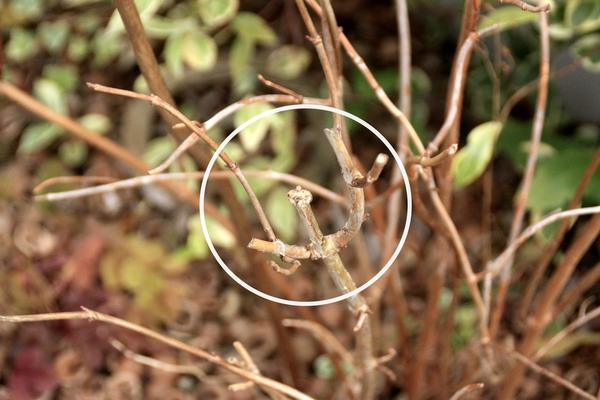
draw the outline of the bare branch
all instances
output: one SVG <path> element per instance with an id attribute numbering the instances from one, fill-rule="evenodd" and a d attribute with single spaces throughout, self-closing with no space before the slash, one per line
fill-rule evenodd
<path id="1" fill-rule="evenodd" d="M 539 73 L 538 94 L 535 111 L 528 158 L 517 198 L 508 240 L 509 245 L 515 240 L 521 231 L 528 197 L 535 170 L 542 133 L 548 96 L 548 92 L 550 53 L 548 18 L 546 13 L 539 13 L 539 20 L 540 62 Z M 512 270 L 513 259 L 509 257 L 505 261 L 499 285 L 495 307 L 491 315 L 490 330 L 492 338 L 496 335 L 503 312 Z"/>
<path id="2" fill-rule="evenodd" d="M 229 105 L 215 114 L 204 123 L 204 128 L 208 131 L 241 108 L 246 105 L 262 102 L 271 103 L 296 104 L 316 104 L 329 105 L 330 101 L 322 99 L 303 97 L 301 101 L 294 95 L 269 94 L 256 96 L 243 99 Z M 200 137 L 193 133 L 185 139 L 163 163 L 148 172 L 152 174 L 163 172 L 178 158 L 200 140 Z M 186 125 L 179 123 L 172 128 L 182 128 Z"/>
<path id="3" fill-rule="evenodd" d="M 472 383 L 474 384 L 469 384 L 460 389 L 456 392 L 453 395 L 450 399 L 451 400 L 458 400 L 465 396 L 465 395 L 484 388 L 486 386 L 482 383 Z"/>
<path id="4" fill-rule="evenodd" d="M 115 339 L 111 339 L 110 344 L 127 358 L 137 363 L 169 373 L 182 374 L 187 374 L 195 376 L 197 379 L 201 380 L 205 377 L 205 373 L 197 365 L 183 365 L 166 362 L 137 353 L 129 349 L 121 342 Z"/>
<path id="5" fill-rule="evenodd" d="M 537 232 L 546 226 L 564 218 L 570 218 L 582 215 L 595 214 L 600 213 L 600 206 L 593 207 L 578 208 L 552 214 L 544 218 L 540 221 L 530 226 L 517 238 L 497 257 L 486 266 L 486 271 L 494 277 L 501 272 L 502 267 L 510 257 L 512 257 L 518 248 Z"/>
<path id="6" fill-rule="evenodd" d="M 579 317 L 564 328 L 547 341 L 544 345 L 540 347 L 532 358 L 535 362 L 540 359 L 550 350 L 558 343 L 574 331 L 588 322 L 600 316 L 600 307 L 598 307 L 593 310 Z"/>
<path id="7" fill-rule="evenodd" d="M 202 179 L 205 174 L 204 170 L 196 172 L 170 173 L 151 175 L 145 175 L 117 181 L 112 178 L 107 177 L 105 179 L 115 181 L 107 184 L 73 190 L 43 194 L 34 197 L 36 201 L 58 201 L 95 195 L 123 189 L 127 189 L 170 180 Z M 244 174 L 249 177 L 259 177 L 265 179 L 283 182 L 294 186 L 301 185 L 307 188 L 316 194 L 333 202 L 341 205 L 345 207 L 349 207 L 347 200 L 342 196 L 309 180 L 291 174 L 268 170 L 264 171 L 248 170 L 244 170 Z M 210 175 L 211 179 L 229 179 L 235 177 L 231 171 L 212 171 Z M 62 183 L 62 178 L 76 178 L 74 177 L 57 177 L 43 181 L 39 186 L 46 188 L 51 185 L 58 183 Z M 99 179 L 105 177 L 94 177 Z"/>
<path id="8" fill-rule="evenodd" d="M 546 13 L 550 11 L 551 7 L 550 3 L 547 3 L 539 5 L 532 5 L 522 0 L 498 0 L 502 4 L 510 4 L 516 6 L 525 11 L 536 13 Z"/>
<path id="9" fill-rule="evenodd" d="M 497 346 L 500 349 L 528 368 L 542 375 L 543 375 L 572 392 L 583 398 L 591 400 L 597 400 L 594 396 L 584 391 L 565 379 L 534 362 L 519 352 L 512 350 L 510 350 Z"/>
<path id="10" fill-rule="evenodd" d="M 91 310 L 82 307 L 84 311 L 76 312 L 63 312 L 40 314 L 8 316 L 0 315 L 0 322 L 9 322 L 16 323 L 50 321 L 65 320 L 80 320 L 99 321 L 118 326 L 143 335 L 163 343 L 169 346 L 188 353 L 212 363 L 244 378 L 249 380 L 262 387 L 272 389 L 287 395 L 295 399 L 304 400 L 311 400 L 311 397 L 289 386 L 284 384 L 251 372 L 227 362 L 220 357 L 207 351 L 197 348 L 144 327 L 116 317 Z"/>

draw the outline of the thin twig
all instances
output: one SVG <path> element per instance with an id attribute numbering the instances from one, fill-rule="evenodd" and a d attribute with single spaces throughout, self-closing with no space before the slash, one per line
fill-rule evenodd
<path id="1" fill-rule="evenodd" d="M 565 253 L 561 262 L 557 267 L 545 286 L 541 294 L 536 308 L 528 320 L 527 328 L 518 347 L 520 353 L 526 355 L 532 354 L 543 331 L 552 318 L 552 310 L 557 298 L 571 277 L 578 263 L 600 233 L 600 213 L 597 213 L 585 224 L 581 231 L 574 239 L 572 244 Z M 508 400 L 513 398 L 524 377 L 524 370 L 523 366 L 516 365 L 506 375 L 498 395 L 499 400 Z M 600 206 L 595 207 L 600 210 Z"/>
<path id="2" fill-rule="evenodd" d="M 251 372 L 258 375 L 262 375 L 258 367 L 255 363 L 250 354 L 241 342 L 236 341 L 232 344 L 242 359 L 244 363 L 244 367 Z M 285 400 L 288 398 L 279 392 L 269 388 L 265 390 L 270 397 L 274 400 Z M 231 385 L 230 384 L 230 389 L 234 391 L 238 391 L 243 387 L 244 389 L 249 386 L 254 386 L 254 382 L 250 381 Z"/>
<path id="3" fill-rule="evenodd" d="M 269 103 L 298 104 L 315 104 L 330 105 L 330 101 L 317 98 L 302 97 L 301 101 L 294 95 L 269 94 L 256 96 L 243 99 L 229 105 L 215 114 L 204 123 L 204 128 L 208 131 L 241 108 L 246 105 L 262 102 Z M 163 163 L 148 172 L 151 174 L 160 173 L 165 171 L 178 158 L 200 140 L 200 137 L 193 132 L 177 147 Z M 184 127 L 184 124 L 178 123 L 172 127 L 176 129 Z"/>
<path id="4" fill-rule="evenodd" d="M 450 159 L 457 152 L 458 148 L 458 144 L 453 144 L 441 152 L 440 152 L 435 156 L 431 157 L 425 156 L 412 156 L 407 159 L 407 164 L 419 164 L 425 167 L 431 167 L 436 166 Z"/>
<path id="5" fill-rule="evenodd" d="M 600 306 L 591 311 L 579 317 L 572 322 L 551 338 L 542 346 L 538 349 L 532 358 L 535 362 L 540 359 L 550 350 L 558 343 L 574 331 L 588 322 L 600 316 Z"/>
<path id="6" fill-rule="evenodd" d="M 498 0 L 502 4 L 510 4 L 516 6 L 525 11 L 536 13 L 546 13 L 551 10 L 551 6 L 549 2 L 544 4 L 538 5 L 532 5 L 522 0 Z"/>
<path id="7" fill-rule="evenodd" d="M 539 13 L 539 25 L 540 59 L 538 93 L 527 162 L 517 197 L 508 241 L 508 245 L 515 241 L 521 230 L 526 209 L 526 205 L 534 175 L 543 128 L 548 96 L 548 91 L 550 56 L 550 50 L 548 26 L 548 17 L 546 13 Z M 498 329 L 504 308 L 512 271 L 513 258 L 506 258 L 500 281 L 495 306 L 491 314 L 490 327 L 491 338 L 493 339 Z"/>
<path id="8" fill-rule="evenodd" d="M 521 353 L 513 350 L 510 350 L 497 346 L 520 363 L 530 369 L 542 375 L 543 375 L 572 392 L 583 398 L 592 400 L 596 400 L 594 396 L 584 391 L 572 383 L 534 362 Z"/>
<path id="9" fill-rule="evenodd" d="M 451 400 L 458 400 L 462 398 L 466 395 L 475 391 L 483 389 L 485 387 L 484 383 L 473 383 L 465 386 L 454 393 L 450 399 Z"/>
<path id="10" fill-rule="evenodd" d="M 544 249 L 530 276 L 522 299 L 519 304 L 519 315 L 525 317 L 540 281 L 549 264 L 573 221 L 569 220 L 564 220 L 558 228 L 552 239 Z M 583 197 L 584 193 L 596 170 L 600 164 L 600 148 L 594 154 L 591 160 L 583 174 L 573 197 L 569 203 L 568 208 L 573 209 L 579 206 Z"/>
<path id="11" fill-rule="evenodd" d="M 168 173 L 163 174 L 139 176 L 127 179 L 116 181 L 110 178 L 113 182 L 107 184 L 67 191 L 49 193 L 35 196 L 35 201 L 58 201 L 95 195 L 128 188 L 133 188 L 163 181 L 174 180 L 202 179 L 206 172 L 200 171 L 198 172 Z M 294 186 L 301 185 L 307 188 L 316 194 L 333 202 L 344 206 L 349 207 L 347 200 L 342 196 L 309 180 L 291 174 L 268 170 L 264 171 L 244 170 L 244 174 L 249 177 L 259 177 L 264 179 L 280 181 Z M 214 179 L 227 179 L 235 177 L 231 171 L 213 171 L 209 176 Z M 51 178 L 41 183 L 46 187 L 63 181 L 58 178 L 72 178 L 70 177 L 60 177 L 56 178 Z"/>
<path id="12" fill-rule="evenodd" d="M 95 183 L 111 183 L 116 181 L 117 179 L 112 177 L 104 176 L 60 176 L 49 178 L 41 182 L 32 189 L 33 194 L 38 194 L 42 192 L 47 188 L 54 185 L 68 183 L 76 183 L 82 185 Z"/>
<path id="13" fill-rule="evenodd" d="M 74 136 L 82 140 L 92 146 L 122 162 L 141 173 L 145 173 L 149 167 L 141 160 L 113 141 L 86 128 L 74 120 L 64 115 L 57 113 L 48 107 L 8 82 L 0 81 L 0 94 L 5 96 L 33 114 L 54 124 L 61 127 Z M 195 207 L 198 205 L 198 199 L 196 195 L 189 191 L 186 187 L 165 182 L 164 187 L 175 193 L 178 197 Z M 231 224 L 212 203 L 207 203 L 207 213 L 219 221 L 230 230 L 232 229 Z"/>
<path id="14" fill-rule="evenodd" d="M 468 66 L 474 46 L 479 38 L 478 32 L 471 32 L 461 46 L 457 56 L 454 70 L 454 74 L 451 80 L 451 85 L 449 103 L 449 108 L 446 114 L 446 117 L 442 126 L 434 138 L 428 146 L 430 151 L 437 151 L 443 143 L 450 131 L 456 124 L 462 105 L 461 98 L 462 100 L 466 79 Z"/>
<path id="15" fill-rule="evenodd" d="M 297 103 L 302 103 L 304 98 L 303 96 L 296 92 L 290 89 L 272 81 L 265 78 L 262 74 L 258 74 L 258 80 L 266 86 L 271 88 L 284 94 L 292 96 L 296 99 Z"/>
<path id="16" fill-rule="evenodd" d="M 77 312 L 64 312 L 40 314 L 22 315 L 8 316 L 0 315 L 0 322 L 7 322 L 16 323 L 50 321 L 65 320 L 79 320 L 100 321 L 127 329 L 161 342 L 169 346 L 188 353 L 212 363 L 244 378 L 250 380 L 261 387 L 273 389 L 285 394 L 293 398 L 303 400 L 309 400 L 313 398 L 289 386 L 284 384 L 251 372 L 227 362 L 217 355 L 201 349 L 197 348 L 144 327 L 116 317 L 88 309 L 82 307 L 83 311 Z"/>
<path id="17" fill-rule="evenodd" d="M 197 365 L 187 365 L 175 364 L 163 361 L 137 353 L 129 349 L 121 342 L 115 339 L 111 339 L 110 344 L 127 358 L 137 363 L 169 373 L 182 374 L 187 374 L 195 376 L 197 379 L 201 380 L 205 377 L 205 373 Z"/>
<path id="18" fill-rule="evenodd" d="M 411 140 L 417 149 L 421 155 L 425 150 L 423 144 L 414 128 L 407 117 L 394 103 L 385 92 L 365 63 L 361 56 L 357 52 L 344 33 L 340 29 L 339 34 L 340 43 L 349 57 L 363 75 L 373 90 L 377 97 L 384 106 L 406 129 Z M 320 16 L 322 12 L 321 8 L 315 0 L 305 0 L 315 12 Z"/>
<path id="19" fill-rule="evenodd" d="M 555 312 L 557 314 L 561 313 L 565 309 L 570 306 L 583 295 L 583 293 L 589 289 L 600 280 L 600 262 L 599 262 L 590 269 L 568 290 L 565 293 L 560 299 Z"/>
<path id="20" fill-rule="evenodd" d="M 148 101 L 153 105 L 162 108 L 170 113 L 174 116 L 189 129 L 196 134 L 215 151 L 219 148 L 218 144 L 208 136 L 205 129 L 201 124 L 195 123 L 174 107 L 157 96 L 153 94 L 148 95 L 134 92 L 127 90 L 108 87 L 96 84 L 88 83 L 89 87 L 97 91 L 127 97 Z M 225 163 L 239 181 L 246 192 L 255 211 L 259 219 L 261 225 L 270 242 L 274 242 L 278 240 L 270 223 L 254 191 L 236 162 L 229 157 L 226 152 L 222 151 L 219 156 Z M 288 260 L 281 259 L 285 262 Z"/>
<path id="21" fill-rule="evenodd" d="M 517 249 L 525 242 L 537 232 L 546 226 L 564 218 L 570 218 L 583 215 L 594 214 L 600 213 L 600 206 L 593 206 L 595 207 L 578 208 L 552 214 L 525 229 L 521 235 L 517 238 L 498 256 L 486 266 L 486 273 L 489 273 L 493 277 L 500 273 L 503 265 L 505 265 L 506 260 L 513 256 Z"/>

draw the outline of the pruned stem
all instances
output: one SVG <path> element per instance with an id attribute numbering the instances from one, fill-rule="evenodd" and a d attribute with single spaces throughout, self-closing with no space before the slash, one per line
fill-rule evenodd
<path id="1" fill-rule="evenodd" d="M 296 209 L 308 234 L 311 244 L 311 248 L 318 254 L 326 266 L 327 270 L 335 285 L 343 293 L 347 293 L 356 289 L 356 285 L 341 259 L 338 253 L 339 249 L 333 241 L 330 236 L 324 236 L 312 211 L 310 204 L 312 200 L 312 194 L 306 190 L 298 187 L 288 193 L 288 198 Z M 354 295 L 347 300 L 350 308 L 359 321 L 356 330 L 357 334 L 357 363 L 363 375 L 362 399 L 372 398 L 374 389 L 373 374 L 373 348 L 371 326 L 368 314 L 368 307 L 362 295 Z"/>

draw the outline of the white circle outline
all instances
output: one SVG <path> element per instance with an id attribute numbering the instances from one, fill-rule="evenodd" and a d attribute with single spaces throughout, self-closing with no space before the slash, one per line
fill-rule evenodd
<path id="1" fill-rule="evenodd" d="M 303 307 L 318 306 L 336 303 L 358 294 L 373 284 L 388 270 L 399 255 L 408 235 L 412 214 L 412 197 L 407 173 L 399 156 L 393 147 L 380 132 L 367 122 L 351 113 L 333 107 L 317 104 L 294 104 L 268 110 L 251 118 L 243 123 L 227 136 L 214 153 L 207 166 L 201 183 L 199 212 L 202 230 L 211 253 L 221 267 L 234 281 L 247 290 L 264 299 L 285 305 Z M 349 292 L 323 300 L 301 301 L 290 300 L 270 295 L 259 290 L 248 284 L 233 272 L 220 257 L 211 240 L 207 229 L 205 211 L 205 192 L 211 171 L 221 152 L 231 140 L 248 126 L 265 117 L 286 111 L 300 109 L 309 109 L 325 111 L 336 113 L 352 120 L 364 126 L 382 141 L 393 157 L 399 167 L 405 185 L 407 204 L 406 223 L 399 242 L 388 262 L 369 280 L 357 288 Z"/>

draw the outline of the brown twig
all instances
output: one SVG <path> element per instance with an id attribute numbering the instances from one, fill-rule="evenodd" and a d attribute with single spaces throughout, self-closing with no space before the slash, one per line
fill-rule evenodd
<path id="1" fill-rule="evenodd" d="M 96 91 L 116 95 L 138 99 L 147 101 L 151 104 L 167 111 L 203 140 L 209 147 L 215 151 L 219 148 L 218 144 L 208 136 L 205 129 L 201 124 L 195 123 L 189 119 L 182 113 L 173 106 L 163 100 L 159 97 L 153 94 L 148 95 L 134 92 L 128 90 L 112 88 L 97 84 L 88 83 L 89 87 Z M 258 217 L 262 227 L 268 238 L 273 243 L 277 238 L 269 221 L 256 195 L 240 168 L 238 164 L 229 157 L 226 152 L 222 151 L 219 156 L 239 181 L 246 192 L 255 211 Z"/>
<path id="2" fill-rule="evenodd" d="M 550 3 L 547 3 L 539 5 L 532 5 L 524 1 L 520 0 L 498 0 L 502 4 L 508 4 L 513 5 L 525 11 L 536 13 L 548 13 L 551 9 Z"/>
<path id="3" fill-rule="evenodd" d="M 265 78 L 261 73 L 257 75 L 259 81 L 264 84 L 264 85 L 282 93 L 287 95 L 292 96 L 296 99 L 297 103 L 303 103 L 304 97 L 298 93 L 290 89 L 272 81 Z"/>
<path id="4" fill-rule="evenodd" d="M 409 134 L 411 140 L 419 153 L 423 153 L 425 149 L 416 131 L 406 116 L 394 103 L 385 92 L 365 63 L 361 56 L 357 52 L 344 33 L 340 30 L 338 34 L 342 46 L 350 58 L 365 78 L 377 97 L 384 106 L 405 128 Z M 322 12 L 321 8 L 315 0 L 305 0 L 316 13 L 321 16 Z"/>
<path id="5" fill-rule="evenodd" d="M 64 312 L 41 314 L 6 316 L 0 316 L 0 322 L 7 322 L 16 323 L 50 321 L 65 320 L 79 320 L 100 321 L 132 331 L 156 340 L 176 349 L 183 351 L 214 364 L 253 382 L 263 388 L 268 388 L 272 389 L 296 399 L 305 400 L 309 400 L 313 398 L 289 386 L 284 384 L 251 372 L 227 362 L 220 357 L 207 351 L 197 348 L 144 327 L 116 317 L 84 308 L 83 311 L 75 312 Z"/>
<path id="6" fill-rule="evenodd" d="M 456 60 L 454 71 L 450 84 L 449 97 L 449 107 L 443 125 L 428 146 L 429 151 L 437 151 L 447 138 L 449 133 L 456 126 L 462 106 L 462 101 L 469 63 L 474 46 L 479 38 L 478 32 L 471 32 L 466 38 L 460 47 Z M 450 138 L 448 139 L 455 142 L 457 138 Z"/>
<path id="7" fill-rule="evenodd" d="M 115 339 L 111 339 L 110 344 L 127 358 L 137 363 L 169 373 L 182 374 L 187 374 L 195 376 L 199 380 L 203 380 L 205 373 L 197 365 L 185 365 L 175 364 L 163 361 L 137 353 L 129 349 L 121 342 Z"/>
<path id="8" fill-rule="evenodd" d="M 298 187 L 288 193 L 288 198 L 297 211 L 309 236 L 311 249 L 321 258 L 326 266 L 327 270 L 335 285 L 343 293 L 347 293 L 356 289 L 356 285 L 343 263 L 338 253 L 339 249 L 334 237 L 323 235 L 311 208 L 312 194 L 306 190 Z M 371 326 L 368 314 L 368 307 L 362 295 L 354 295 L 348 299 L 350 308 L 357 318 L 358 322 L 355 331 L 357 335 L 357 364 L 363 376 L 361 398 L 372 398 L 374 394 L 373 358 Z"/>
<path id="9" fill-rule="evenodd" d="M 112 183 L 90 187 L 60 192 L 49 193 L 35 196 L 35 201 L 58 201 L 95 195 L 128 188 L 133 188 L 141 186 L 169 180 L 202 179 L 205 174 L 202 170 L 198 172 L 170 173 L 153 175 L 146 175 L 115 181 L 115 179 L 107 177 L 94 177 L 97 178 L 106 178 Z M 318 195 L 342 206 L 349 207 L 345 198 L 332 191 L 306 179 L 290 174 L 268 170 L 264 171 L 244 170 L 244 174 L 249 177 L 259 177 L 265 179 L 283 182 L 294 186 L 299 185 L 306 187 L 313 192 Z M 211 173 L 210 177 L 214 179 L 229 179 L 234 177 L 231 171 L 215 171 Z M 56 183 L 63 182 L 63 178 L 76 178 L 74 177 L 56 177 L 43 181 L 39 186 L 43 185 L 47 187 Z"/>
<path id="10" fill-rule="evenodd" d="M 86 128 L 74 120 L 64 115 L 57 113 L 16 87 L 9 83 L 4 81 L 0 81 L 0 94 L 5 96 L 33 114 L 54 124 L 61 127 L 74 136 L 82 140 L 92 146 L 122 162 L 141 173 L 145 173 L 149 167 L 141 160 L 111 140 Z M 184 187 L 170 183 L 164 183 L 164 187 L 170 190 L 183 200 L 195 207 L 199 206 L 197 196 Z M 207 202 L 207 213 L 219 221 L 230 230 L 233 229 L 231 224 L 213 204 Z"/>
<path id="11" fill-rule="evenodd" d="M 556 309 L 555 314 L 559 314 L 568 307 L 569 307 L 589 289 L 600 280 L 600 261 L 590 269 L 571 287 L 565 293 L 560 299 Z"/>
<path id="12" fill-rule="evenodd" d="M 596 239 L 600 230 L 600 213 L 596 213 L 587 223 L 566 252 L 562 260 L 545 286 L 540 296 L 537 306 L 528 322 L 527 328 L 518 348 L 520 353 L 527 356 L 532 353 L 544 328 L 552 317 L 552 309 L 556 300 L 570 278 L 577 264 L 589 247 Z M 523 379 L 524 367 L 516 365 L 506 375 L 498 396 L 500 400 L 514 399 L 516 391 Z"/>
<path id="13" fill-rule="evenodd" d="M 525 316 L 533 298 L 536 289 L 542 277 L 558 248 L 570 226 L 573 221 L 569 220 L 564 220 L 558 228 L 552 239 L 544 249 L 538 261 L 534 267 L 532 274 L 529 278 L 525 291 L 519 306 L 519 315 Z M 600 164 L 600 148 L 595 153 L 583 174 L 573 197 L 569 203 L 568 208 L 575 209 L 581 202 L 584 193 L 596 170 Z"/>
<path id="14" fill-rule="evenodd" d="M 42 192 L 50 186 L 67 183 L 76 183 L 82 185 L 96 183 L 111 183 L 116 181 L 117 179 L 112 177 L 104 176 L 61 176 L 57 177 L 52 177 L 45 180 L 41 182 L 32 189 L 33 194 L 38 194 Z"/>
<path id="15" fill-rule="evenodd" d="M 295 104 L 318 104 L 329 105 L 330 101 L 317 98 L 302 97 L 301 101 L 294 95 L 268 94 L 266 95 L 261 95 L 243 99 L 229 105 L 215 114 L 204 123 L 204 127 L 207 131 L 211 129 L 223 120 L 244 106 L 260 102 L 272 103 Z M 193 133 L 186 138 L 180 144 L 163 163 L 148 172 L 151 174 L 159 173 L 164 171 L 178 158 L 200 140 L 200 137 Z M 186 125 L 179 123 L 173 126 L 174 129 L 182 128 Z"/>
<path id="16" fill-rule="evenodd" d="M 548 94 L 550 51 L 548 25 L 548 17 L 546 13 L 539 13 L 540 37 L 540 64 L 538 90 L 534 119 L 527 162 L 517 198 L 508 240 L 509 246 L 517 237 L 521 231 L 530 189 L 537 161 L 539 145 L 541 139 Z M 495 306 L 491 314 L 490 327 L 491 338 L 493 339 L 498 329 L 503 312 L 511 276 L 513 260 L 509 258 L 504 265 L 499 285 Z"/>
<path id="17" fill-rule="evenodd" d="M 469 384 L 460 389 L 456 392 L 454 393 L 450 399 L 451 400 L 458 400 L 470 393 L 483 389 L 486 386 L 482 383 L 472 383 L 474 384 Z"/>
<path id="18" fill-rule="evenodd" d="M 546 226 L 551 224 L 561 219 L 577 217 L 583 215 L 596 214 L 600 214 L 600 206 L 579 208 L 551 214 L 538 222 L 530 226 L 522 232 L 520 236 L 515 239 L 504 251 L 491 262 L 490 262 L 486 268 L 486 272 L 492 275 L 493 277 L 500 273 L 507 260 L 513 257 L 517 249 L 537 232 Z"/>
<path id="19" fill-rule="evenodd" d="M 595 397 L 581 389 L 565 379 L 543 367 L 537 364 L 520 352 L 510 350 L 497 346 L 497 347 L 508 354 L 516 360 L 522 365 L 542 375 L 543 375 L 572 392 L 585 399 L 596 400 Z"/>
<path id="20" fill-rule="evenodd" d="M 538 349 L 532 358 L 535 362 L 540 359 L 550 350 L 558 343 L 574 331 L 588 322 L 600 316 L 600 307 L 598 307 L 588 313 L 585 313 L 576 319 L 567 326 L 560 331 L 551 338 L 542 346 Z"/>
<path id="21" fill-rule="evenodd" d="M 253 373 L 258 375 L 262 375 L 258 367 L 255 363 L 250 354 L 241 342 L 236 341 L 232 344 L 242 359 L 244 368 Z M 250 380 L 246 382 L 230 385 L 230 390 L 235 391 L 244 390 L 250 387 L 255 386 L 254 382 Z M 288 398 L 277 391 L 269 388 L 265 388 L 265 390 L 271 399 L 276 400 L 285 400 Z"/>

